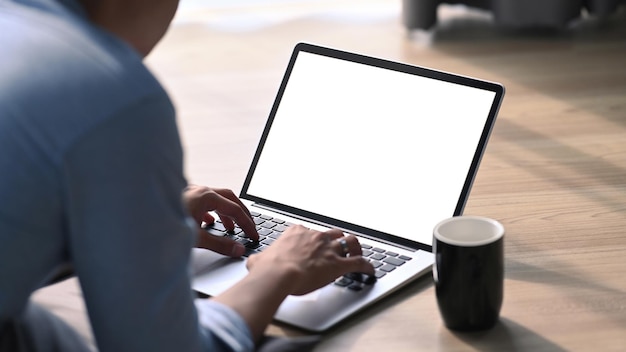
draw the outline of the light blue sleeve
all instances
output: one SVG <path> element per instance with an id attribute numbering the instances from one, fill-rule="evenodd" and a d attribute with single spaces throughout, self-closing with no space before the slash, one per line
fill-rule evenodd
<path id="1" fill-rule="evenodd" d="M 254 349 L 250 331 L 240 317 L 228 308 L 212 302 L 199 303 L 200 311 L 196 309 L 190 285 L 188 265 L 194 234 L 186 222 L 187 215 L 181 200 L 182 191 L 186 184 L 183 174 L 183 157 L 172 105 L 164 96 L 158 95 L 128 107 L 83 136 L 68 152 L 63 161 L 66 200 L 69 254 L 80 282 L 95 338 L 100 351 L 214 351 L 229 350 L 244 351 Z"/>
<path id="2" fill-rule="evenodd" d="M 203 333 L 206 334 L 207 345 L 215 346 L 219 344 L 223 345 L 223 348 L 215 348 L 215 350 L 250 351 L 254 348 L 250 330 L 241 317 L 229 307 L 213 301 L 205 299 L 197 299 L 196 304 L 199 315 L 199 320 L 203 328 Z"/>

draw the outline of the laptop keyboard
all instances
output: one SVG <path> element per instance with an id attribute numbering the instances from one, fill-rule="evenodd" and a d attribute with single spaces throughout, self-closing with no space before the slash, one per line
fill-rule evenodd
<path id="1" fill-rule="evenodd" d="M 259 237 L 259 241 L 253 241 L 246 237 L 242 230 L 237 225 L 233 231 L 227 231 L 219 219 L 216 220 L 214 224 L 204 224 L 203 228 L 212 235 L 228 237 L 238 242 L 243 244 L 246 249 L 245 257 L 261 252 L 278 239 L 287 228 L 293 224 L 284 220 L 274 217 L 255 212 L 251 212 Z M 399 254 L 395 252 L 367 244 L 362 243 L 362 256 L 368 260 L 375 268 L 375 276 L 359 273 L 349 273 L 339 278 L 335 281 L 335 285 L 346 287 L 351 290 L 358 291 L 382 278 L 387 274 L 393 271 L 398 267 L 411 260 L 411 257 Z"/>

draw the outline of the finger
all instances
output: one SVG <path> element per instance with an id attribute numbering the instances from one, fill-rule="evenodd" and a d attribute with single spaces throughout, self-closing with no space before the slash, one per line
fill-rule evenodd
<path id="1" fill-rule="evenodd" d="M 245 252 L 245 248 L 242 244 L 235 241 L 229 238 L 216 236 L 209 234 L 203 230 L 198 231 L 198 239 L 196 247 L 208 249 L 227 256 L 234 257 L 241 257 Z"/>
<path id="2" fill-rule="evenodd" d="M 345 273 L 355 272 L 364 273 L 368 274 L 373 275 L 375 274 L 375 270 L 371 263 L 364 258 L 360 256 L 352 256 L 350 257 L 343 257 L 339 258 L 340 264 L 345 271 Z"/>
<path id="3" fill-rule="evenodd" d="M 339 238 L 334 241 L 333 242 L 331 246 L 335 248 L 332 250 L 340 256 L 345 257 L 350 256 L 350 248 L 347 242 L 345 237 L 340 237 L 342 238 Z M 339 245 L 339 248 L 337 248 L 337 245 Z"/>
<path id="4" fill-rule="evenodd" d="M 224 225 L 227 230 L 234 230 L 234 225 L 233 221 L 239 225 L 239 226 L 250 239 L 254 240 L 258 240 L 258 234 L 256 230 L 256 227 L 248 211 L 242 203 L 235 197 L 236 201 L 231 200 L 229 197 L 234 196 L 233 192 L 226 190 L 217 190 L 215 194 L 217 195 L 214 206 Z"/>
<path id="5" fill-rule="evenodd" d="M 351 234 L 347 236 L 343 236 L 336 239 L 331 245 L 334 251 L 340 255 L 344 257 L 349 256 L 362 256 L 362 250 L 359 242 L 357 238 Z"/>
<path id="6" fill-rule="evenodd" d="M 325 237 L 326 238 L 331 241 L 334 240 L 345 237 L 344 236 L 344 234 L 341 230 L 337 229 L 331 229 L 324 232 L 323 233 Z"/>
<path id="7" fill-rule="evenodd" d="M 244 212 L 248 217 L 252 218 L 252 216 L 246 206 L 241 202 L 240 198 L 235 195 L 230 189 L 214 189 L 215 192 L 230 200 L 238 205 Z"/>
<path id="8" fill-rule="evenodd" d="M 204 213 L 203 218 L 202 220 L 207 224 L 213 224 L 215 221 L 215 219 L 210 213 L 206 212 L 208 213 Z"/>
<path id="9" fill-rule="evenodd" d="M 235 223 L 230 217 L 226 216 L 221 216 L 218 212 L 218 215 L 220 215 L 220 218 L 224 226 L 227 231 L 231 231 L 234 230 L 235 226 Z"/>
<path id="10" fill-rule="evenodd" d="M 259 241 L 259 236 L 252 218 L 250 218 L 245 215 L 240 214 L 236 215 L 231 215 L 229 216 L 224 213 L 220 212 L 218 214 L 224 226 L 228 231 L 232 231 L 235 227 L 235 223 L 239 226 L 248 238 L 255 241 Z"/>

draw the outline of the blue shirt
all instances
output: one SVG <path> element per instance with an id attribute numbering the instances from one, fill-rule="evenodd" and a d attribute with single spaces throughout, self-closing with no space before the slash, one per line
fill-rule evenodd
<path id="1" fill-rule="evenodd" d="M 173 107 L 167 94 L 143 64 L 140 56 L 126 44 L 88 22 L 80 6 L 70 0 L 0 0 L 0 324 L 21 314 L 32 292 L 40 287 L 57 266 L 71 262 L 79 279 L 97 344 L 101 351 L 152 351 L 251 350 L 253 344 L 248 326 L 233 310 L 212 301 L 194 303 L 190 282 L 188 264 L 195 234 L 181 200 L 186 181 L 183 174 L 183 155 Z"/>

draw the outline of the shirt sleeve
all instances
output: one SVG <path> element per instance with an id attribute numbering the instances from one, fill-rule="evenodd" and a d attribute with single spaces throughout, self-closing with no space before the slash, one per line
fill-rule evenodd
<path id="1" fill-rule="evenodd" d="M 167 98 L 157 96 L 143 100 L 125 109 L 82 137 L 66 154 L 63 167 L 66 195 L 69 254 L 80 282 L 95 338 L 100 351 L 182 351 L 251 350 L 253 346 L 250 331 L 240 317 L 230 309 L 212 302 L 200 303 L 201 314 L 196 310 L 188 272 L 190 252 L 196 234 L 189 227 L 181 196 L 187 181 L 183 177 L 182 152 L 173 108 Z"/>
<path id="2" fill-rule="evenodd" d="M 207 341 L 206 345 L 213 346 L 215 351 L 249 351 L 253 350 L 254 346 L 249 328 L 242 318 L 233 310 L 229 307 L 214 301 L 205 299 L 200 299 L 195 302 L 199 313 L 199 321 L 203 328 L 204 336 Z"/>

